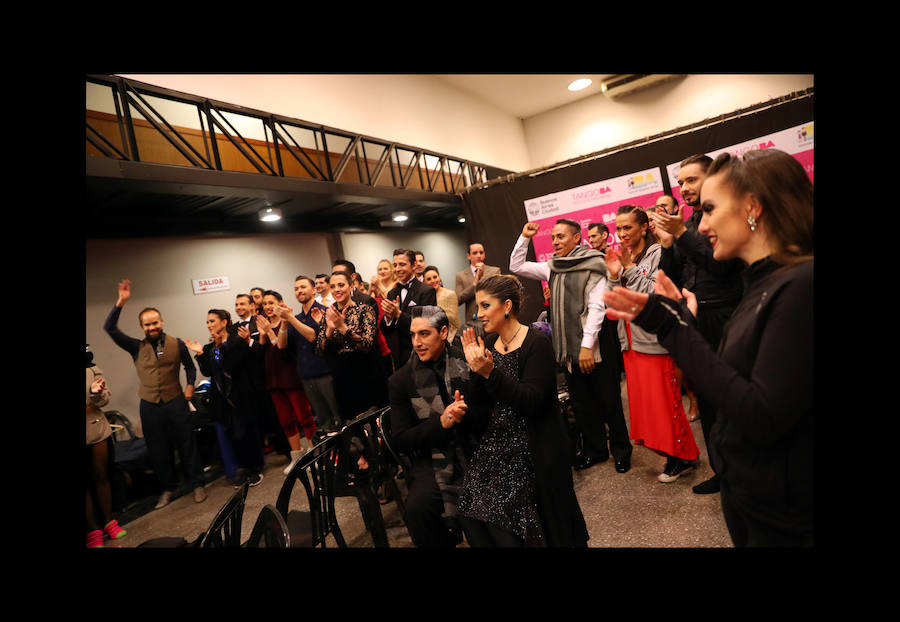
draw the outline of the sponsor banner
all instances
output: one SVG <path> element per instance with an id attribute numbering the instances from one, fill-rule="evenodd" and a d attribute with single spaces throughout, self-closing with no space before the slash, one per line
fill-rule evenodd
<path id="1" fill-rule="evenodd" d="M 751 150 L 775 148 L 785 152 L 796 158 L 804 167 L 810 179 L 814 183 L 814 122 L 810 121 L 795 127 L 708 153 L 707 155 L 714 159 L 722 153 L 728 152 L 736 156 L 740 156 Z M 682 199 L 677 179 L 680 168 L 680 161 L 669 165 L 666 169 L 673 195 L 681 205 Z M 685 209 L 686 218 L 690 215 L 691 209 Z"/>
<path id="2" fill-rule="evenodd" d="M 593 222 L 601 222 L 607 225 L 610 231 L 609 246 L 617 247 L 619 240 L 615 233 L 615 212 L 621 205 L 632 204 L 645 208 L 651 206 L 664 192 L 662 181 L 663 172 L 658 167 L 546 195 L 525 200 L 524 205 L 528 221 L 537 223 L 540 228 L 532 239 L 537 261 L 547 261 L 553 254 L 551 238 L 551 230 L 559 218 L 571 219 L 580 223 L 582 230 L 582 244 L 588 244 L 588 225 Z"/>
<path id="3" fill-rule="evenodd" d="M 192 280 L 193 292 L 196 295 L 209 293 L 217 291 L 230 290 L 230 285 L 228 277 L 224 276 L 220 276 L 218 277 L 212 277 L 194 280 Z"/>

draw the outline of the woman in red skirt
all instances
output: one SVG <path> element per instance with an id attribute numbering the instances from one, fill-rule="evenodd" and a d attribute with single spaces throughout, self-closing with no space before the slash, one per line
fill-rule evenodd
<path id="1" fill-rule="evenodd" d="M 268 290 L 263 293 L 263 313 L 257 317 L 260 344 L 264 347 L 266 387 L 269 392 L 280 422 L 291 448 L 291 461 L 284 471 L 286 475 L 305 452 L 302 448 L 301 441 L 304 435 L 309 445 L 307 452 L 314 444 L 314 435 L 317 429 L 305 394 L 300 380 L 296 374 L 296 363 L 287 351 L 277 348 L 277 335 L 279 331 L 286 328 L 279 315 L 275 312 L 275 307 L 283 302 L 282 296 L 276 291 Z"/>
<path id="2" fill-rule="evenodd" d="M 658 478 L 660 482 L 669 483 L 695 467 L 699 452 L 683 407 L 677 369 L 671 356 L 658 342 L 655 336 L 624 320 L 619 320 L 618 329 L 623 352 L 628 399 L 630 439 L 667 458 L 663 471 Z M 632 205 L 623 205 L 618 209 L 616 219 L 616 232 L 621 242 L 619 258 L 608 251 L 606 261 L 609 272 L 608 289 L 620 286 L 643 293 L 653 293 L 660 254 L 660 247 L 650 229 L 648 216 L 642 208 Z"/>

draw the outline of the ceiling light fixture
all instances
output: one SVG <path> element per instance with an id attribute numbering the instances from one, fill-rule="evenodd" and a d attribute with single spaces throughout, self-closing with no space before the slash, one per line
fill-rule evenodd
<path id="1" fill-rule="evenodd" d="M 574 81 L 568 85 L 568 91 L 578 91 L 583 89 L 587 87 L 592 84 L 592 80 L 587 78 L 582 78 Z"/>
<path id="2" fill-rule="evenodd" d="M 271 207 L 267 207 L 259 211 L 258 216 L 261 221 L 266 222 L 272 222 L 280 220 L 282 218 L 282 214 L 280 209 Z"/>
<path id="3" fill-rule="evenodd" d="M 466 221 L 466 219 L 464 215 L 460 215 L 457 220 L 458 220 L 459 223 L 465 223 Z"/>
<path id="4" fill-rule="evenodd" d="M 392 220 L 395 222 L 403 222 L 409 219 L 406 211 L 399 211 L 392 214 Z"/>

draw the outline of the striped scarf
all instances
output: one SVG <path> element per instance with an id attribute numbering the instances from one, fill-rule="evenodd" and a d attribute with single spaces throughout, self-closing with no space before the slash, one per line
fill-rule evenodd
<path id="1" fill-rule="evenodd" d="M 552 340 L 558 363 L 571 369 L 571 365 L 577 365 L 583 334 L 583 327 L 588 311 L 588 294 L 600 279 L 607 277 L 608 271 L 601 253 L 585 245 L 578 245 L 568 256 L 551 258 L 548 263 L 550 269 L 551 311 Z M 599 361 L 599 349 L 595 343 L 595 360 Z"/>

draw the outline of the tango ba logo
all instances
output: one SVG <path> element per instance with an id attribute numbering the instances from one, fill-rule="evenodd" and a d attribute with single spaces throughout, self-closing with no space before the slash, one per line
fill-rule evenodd
<path id="1" fill-rule="evenodd" d="M 648 173 L 644 175 L 638 175 L 627 178 L 627 186 L 629 194 L 639 191 L 649 190 L 651 186 L 657 185 L 657 181 L 651 173 Z"/>
<path id="2" fill-rule="evenodd" d="M 810 124 L 802 126 L 798 129 L 797 134 L 798 143 L 802 145 L 814 141 L 814 123 L 810 123 Z"/>
<path id="3" fill-rule="evenodd" d="M 603 196 L 604 195 L 611 192 L 610 186 L 602 186 L 600 187 L 592 188 L 585 190 L 580 190 L 575 192 L 570 196 L 573 202 L 591 201 Z"/>

